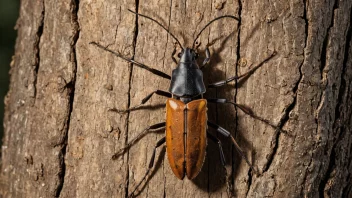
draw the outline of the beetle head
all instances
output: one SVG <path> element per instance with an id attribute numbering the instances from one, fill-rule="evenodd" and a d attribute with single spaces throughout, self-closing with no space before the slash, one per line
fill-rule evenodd
<path id="1" fill-rule="evenodd" d="M 195 62 L 199 55 L 198 54 L 196 51 L 190 48 L 186 48 L 182 50 L 178 55 L 179 59 L 180 57 L 180 62 L 183 63 L 190 63 Z"/>

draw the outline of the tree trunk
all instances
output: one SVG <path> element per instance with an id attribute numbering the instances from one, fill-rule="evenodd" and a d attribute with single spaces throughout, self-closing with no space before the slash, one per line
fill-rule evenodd
<path id="1" fill-rule="evenodd" d="M 108 109 L 132 107 L 139 104 L 142 98 L 158 89 L 167 91 L 169 82 L 89 44 L 95 41 L 128 57 L 169 74 L 176 67 L 171 58 L 175 41 L 155 23 L 126 11 L 131 9 L 155 18 L 167 27 L 186 46 L 190 46 L 195 36 L 205 24 L 215 17 L 228 14 L 237 16 L 240 20 L 223 19 L 212 24 L 200 37 L 200 53 L 203 57 L 205 44 L 215 42 L 210 46 L 211 61 L 204 71 L 204 79 L 207 84 L 242 74 L 261 62 L 276 50 L 277 55 L 235 86 L 231 84 L 222 88 L 207 89 L 206 97 L 225 98 L 247 106 L 257 115 L 269 120 L 283 130 L 279 130 L 250 117 L 229 104 L 208 104 L 208 118 L 230 131 L 260 173 L 255 176 L 227 139 L 221 138 L 224 148 L 231 191 L 237 197 L 352 197 L 352 191 L 352 43 L 351 10 L 352 0 L 320 1 L 221 1 L 135 1 L 35 0 L 22 0 L 17 26 L 18 36 L 15 55 L 11 64 L 11 81 L 10 90 L 5 100 L 6 110 L 4 123 L 5 133 L 2 149 L 1 192 L 4 197 L 126 197 L 145 173 L 156 142 L 165 135 L 163 131 L 148 134 L 135 143 L 127 152 L 116 160 L 111 160 L 111 156 L 148 126 L 165 120 L 165 98 L 155 95 L 147 104 L 156 108 L 144 108 L 125 114 L 119 114 Z M 228 197 L 227 184 L 220 160 L 217 145 L 209 140 L 206 159 L 201 172 L 195 180 L 178 180 L 173 174 L 167 161 L 164 147 L 158 148 L 155 168 L 137 193 L 142 197 Z"/>

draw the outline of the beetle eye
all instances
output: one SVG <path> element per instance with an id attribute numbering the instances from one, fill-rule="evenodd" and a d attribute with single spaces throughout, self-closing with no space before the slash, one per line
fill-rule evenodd
<path id="1" fill-rule="evenodd" d="M 177 57 L 178 56 L 180 59 L 182 55 L 182 54 L 183 53 L 178 53 Z"/>

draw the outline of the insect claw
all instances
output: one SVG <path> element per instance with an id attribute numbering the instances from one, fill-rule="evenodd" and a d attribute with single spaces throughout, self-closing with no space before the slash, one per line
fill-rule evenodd
<path id="1" fill-rule="evenodd" d="M 130 146 L 131 145 L 127 145 L 127 146 L 121 149 L 114 154 L 111 158 L 112 160 L 116 160 L 117 159 L 127 151 L 128 148 L 129 150 Z"/>
<path id="2" fill-rule="evenodd" d="M 120 154 L 121 153 L 118 153 L 114 154 L 111 158 L 112 160 L 116 160 Z"/>

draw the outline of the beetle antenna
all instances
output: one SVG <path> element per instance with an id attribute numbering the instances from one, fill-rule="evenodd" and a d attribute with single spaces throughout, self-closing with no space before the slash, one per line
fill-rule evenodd
<path id="1" fill-rule="evenodd" d="M 223 18 L 231 18 L 236 20 L 239 21 L 239 18 L 236 17 L 231 15 L 223 15 L 225 16 L 221 16 L 216 18 L 212 20 L 206 25 L 205 25 L 197 35 L 192 45 L 192 49 L 193 48 L 195 47 L 195 43 L 196 41 L 204 30 L 211 24 L 214 22 Z"/>
<path id="2" fill-rule="evenodd" d="M 127 10 L 137 15 L 148 19 L 156 23 L 160 26 L 165 30 L 166 30 L 168 34 L 174 38 L 181 48 L 182 50 L 183 48 L 179 40 L 166 28 L 159 22 L 156 20 L 148 16 L 138 13 L 135 12 L 129 9 Z"/>

